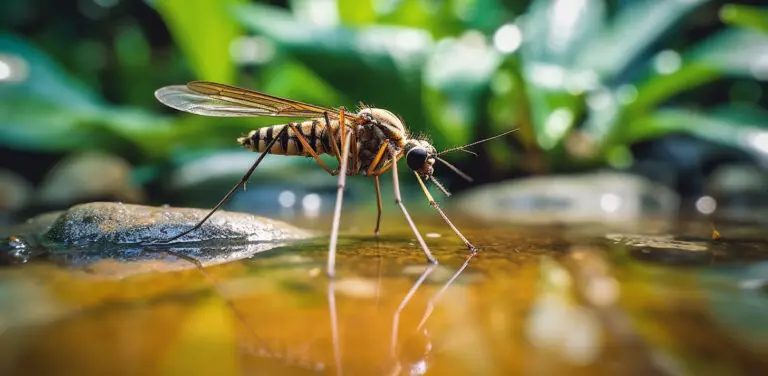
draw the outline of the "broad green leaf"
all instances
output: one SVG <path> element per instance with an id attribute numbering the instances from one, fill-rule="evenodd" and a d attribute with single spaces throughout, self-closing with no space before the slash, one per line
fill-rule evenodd
<path id="1" fill-rule="evenodd" d="M 430 9 L 432 6 L 425 1 L 417 0 L 401 0 L 399 1 L 378 1 L 376 2 L 383 5 L 378 5 L 379 11 L 378 22 L 383 24 L 403 26 L 428 30 L 432 28 L 434 22 L 436 21 L 433 15 L 436 9 Z M 384 2 L 389 4 L 383 6 Z"/>
<path id="2" fill-rule="evenodd" d="M 733 115 L 746 110 L 742 108 L 730 108 L 727 107 L 705 113 L 682 109 L 667 109 L 654 112 L 627 125 L 624 142 L 633 142 L 661 137 L 671 133 L 686 133 L 716 143 L 737 148 L 752 153 L 760 155 L 764 158 L 768 156 L 768 114 L 763 110 L 754 109 L 746 111 L 752 113 L 751 119 L 746 118 L 741 115 L 737 116 Z"/>
<path id="3" fill-rule="evenodd" d="M 681 68 L 671 74 L 665 75 L 654 74 L 649 79 L 638 86 L 638 99 L 627 107 L 627 111 L 630 118 L 639 116 L 672 97 L 678 94 L 695 88 L 724 76 L 731 76 L 753 78 L 768 78 L 768 56 L 768 35 L 750 30 L 734 29 L 726 29 L 705 40 L 683 54 L 683 64 Z"/>
<path id="4" fill-rule="evenodd" d="M 726 75 L 759 79 L 764 80 L 768 79 L 768 34 L 749 29 L 729 28 L 716 34 L 695 46 L 684 55 L 686 61 L 694 61 L 700 64 L 707 65 Z"/>
<path id="5" fill-rule="evenodd" d="M 675 95 L 692 89 L 713 81 L 721 77 L 721 72 L 713 66 L 703 61 L 697 61 L 684 64 L 679 70 L 667 75 L 653 75 L 649 80 L 638 85 L 638 95 L 636 99 L 626 107 L 626 116 L 630 119 L 641 116 Z"/>
<path id="6" fill-rule="evenodd" d="M 338 0 L 337 5 L 341 23 L 345 25 L 356 26 L 362 26 L 373 23 L 375 22 L 377 15 L 373 5 L 378 1 L 374 0 Z"/>
<path id="7" fill-rule="evenodd" d="M 421 69 L 433 46 L 431 37 L 422 30 L 390 26 L 374 26 L 358 29 L 343 27 L 321 27 L 296 20 L 289 12 L 273 7 L 256 4 L 233 6 L 233 16 L 250 30 L 273 40 L 281 51 L 298 59 L 325 81 L 353 100 L 388 109 L 403 116 L 409 124 L 424 125 L 424 116 L 421 105 Z"/>
<path id="8" fill-rule="evenodd" d="M 445 3 L 451 3 L 451 7 L 455 17 L 463 22 L 465 28 L 472 30 L 479 30 L 486 33 L 491 33 L 502 24 L 511 17 L 500 0 L 455 0 Z"/>
<path id="9" fill-rule="evenodd" d="M 65 106 L 83 111 L 90 111 L 95 110 L 104 105 L 103 101 L 91 90 L 82 83 L 73 78 L 44 53 L 34 46 L 11 34 L 0 33 L 0 66 L 3 70 L 6 77 L 0 82 L 0 102 L 19 95 L 39 98 Z M 0 122 L 5 117 L 0 116 Z"/>
<path id="10" fill-rule="evenodd" d="M 439 44 L 427 61 L 424 70 L 424 100 L 430 120 L 435 126 L 431 134 L 435 142 L 455 145 L 467 143 L 473 135 L 471 129 L 476 123 L 482 109 L 480 105 L 482 96 L 489 86 L 491 78 L 501 63 L 501 55 L 491 46 L 485 43 L 479 44 L 467 39 L 446 40 Z"/>
<path id="11" fill-rule="evenodd" d="M 33 150 L 60 151 L 83 149 L 121 150 L 138 148 L 146 155 L 158 155 L 169 140 L 173 139 L 169 131 L 169 123 L 163 119 L 140 110 L 118 107 L 107 104 L 93 92 L 73 78 L 45 54 L 19 38 L 3 34 L 0 38 L 0 64 L 7 65 L 8 79 L 0 85 L 0 143 L 8 146 Z"/>
<path id="12" fill-rule="evenodd" d="M 278 65 L 273 65 L 266 67 L 260 76 L 262 77 L 261 81 L 260 90 L 276 95 L 294 99 L 305 102 L 320 105 L 331 108 L 335 108 L 346 103 L 344 98 L 331 86 L 307 67 L 303 64 L 292 59 L 285 59 L 285 61 Z M 274 119 L 269 120 L 274 123 Z"/>
<path id="13" fill-rule="evenodd" d="M 576 64 L 585 47 L 591 44 L 603 31 L 606 11 L 604 1 L 600 0 L 591 1 L 587 0 L 534 0 L 529 8 L 522 23 L 524 39 L 522 51 L 526 65 L 536 64 L 556 67 L 567 71 L 573 68 L 577 68 Z M 566 74 L 561 77 L 528 77 L 531 81 L 538 82 L 542 79 L 553 80 L 559 78 L 558 82 L 552 81 L 550 87 L 560 88 L 565 87 L 565 80 L 569 76 Z"/>
<path id="14" fill-rule="evenodd" d="M 707 0 L 646 0 L 629 2 L 626 6 L 622 7 L 611 23 L 579 56 L 579 66 L 584 69 L 594 70 L 605 79 L 611 79 L 626 69 L 630 63 L 644 52 L 664 34 L 676 25 L 679 20 L 706 2 Z"/>
<path id="15" fill-rule="evenodd" d="M 230 6 L 244 3 L 244 0 L 222 0 L 218 1 L 204 0 L 156 0 L 155 7 L 167 24 L 176 42 L 185 55 L 197 79 L 216 81 L 226 83 L 233 83 L 235 70 L 230 54 L 230 46 L 232 42 L 240 33 L 240 26 L 231 20 L 228 10 Z"/>
<path id="16" fill-rule="evenodd" d="M 748 28 L 765 33 L 768 33 L 768 8 L 737 4 L 725 4 L 720 10 L 720 18 L 724 23 Z"/>
<path id="17" fill-rule="evenodd" d="M 578 58 L 583 48 L 593 41 L 601 31 L 605 16 L 605 4 L 601 1 L 536 0 L 531 5 L 522 25 L 524 40 L 521 50 L 521 56 L 523 64 L 523 75 L 527 83 L 528 96 L 531 107 L 531 118 L 538 145 L 545 150 L 557 147 L 574 124 L 581 110 L 579 95 L 585 91 L 593 89 L 598 83 L 594 73 L 577 67 Z"/>

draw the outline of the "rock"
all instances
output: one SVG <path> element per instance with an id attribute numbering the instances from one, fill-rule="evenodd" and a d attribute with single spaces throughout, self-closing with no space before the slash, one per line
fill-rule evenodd
<path id="1" fill-rule="evenodd" d="M 731 220 L 743 222 L 747 221 L 764 224 L 768 223 L 768 192 L 765 188 L 768 184 L 768 173 L 753 165 L 741 164 L 722 165 L 714 170 L 708 179 L 705 189 L 706 196 L 699 198 L 696 203 L 696 209 L 703 214 L 712 214 L 720 220 Z"/>
<path id="2" fill-rule="evenodd" d="M 24 178 L 12 171 L 2 169 L 4 170 L 0 170 L 0 213 L 18 210 L 24 207 L 28 202 L 32 194 L 32 185 L 24 179 Z"/>
<path id="3" fill-rule="evenodd" d="M 59 217 L 44 235 L 46 241 L 61 244 L 80 245 L 93 243 L 108 244 L 142 244 L 169 238 L 190 228 L 208 213 L 208 209 L 158 207 L 106 202 L 95 202 L 73 206 Z M 200 228 L 172 243 L 200 242 L 220 239 L 266 242 L 281 240 L 308 238 L 310 233 L 285 223 L 249 214 L 233 212 L 220 211 L 215 214 Z"/>
<path id="4" fill-rule="evenodd" d="M 104 153 L 89 152 L 68 157 L 56 165 L 45 177 L 37 193 L 37 204 L 46 206 L 65 207 L 74 203 L 105 199 L 127 202 L 140 202 L 144 194 L 138 186 L 131 181 L 131 175 L 132 167 L 123 159 Z"/>
<path id="5" fill-rule="evenodd" d="M 597 223 L 614 225 L 631 224 L 646 218 L 672 220 L 677 214 L 679 200 L 675 192 L 667 187 L 652 182 L 639 176 L 621 173 L 596 173 L 579 175 L 535 177 L 487 185 L 456 196 L 456 204 L 466 213 L 483 220 L 512 222 L 526 224 L 581 223 Z"/>

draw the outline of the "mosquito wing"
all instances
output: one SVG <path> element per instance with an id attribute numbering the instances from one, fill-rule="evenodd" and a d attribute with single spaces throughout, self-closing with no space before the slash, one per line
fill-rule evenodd
<path id="1" fill-rule="evenodd" d="M 172 108 L 182 111 L 205 116 L 230 117 L 265 116 L 279 117 L 312 118 L 322 117 L 327 112 L 329 117 L 339 118 L 339 110 L 331 109 L 282 98 L 254 91 L 217 83 L 201 81 L 194 81 L 184 85 L 167 86 L 157 90 L 154 95 L 160 102 Z M 346 119 L 355 119 L 354 114 L 345 114 Z"/>

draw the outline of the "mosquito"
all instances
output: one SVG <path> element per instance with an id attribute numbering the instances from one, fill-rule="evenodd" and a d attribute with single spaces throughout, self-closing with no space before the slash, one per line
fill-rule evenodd
<path id="1" fill-rule="evenodd" d="M 446 196 L 451 195 L 433 175 L 435 162 L 440 162 L 463 178 L 471 181 L 470 177 L 440 157 L 443 153 L 458 150 L 508 134 L 514 130 L 467 145 L 438 152 L 427 139 L 411 137 L 401 118 L 385 109 L 362 106 L 357 113 L 349 113 L 342 107 L 331 109 L 219 83 L 203 81 L 193 81 L 183 85 L 164 86 L 155 92 L 155 97 L 162 103 L 177 110 L 198 115 L 220 117 L 286 117 L 305 120 L 259 128 L 236 140 L 241 146 L 261 154 L 240 180 L 207 215 L 190 229 L 163 241 L 171 242 L 201 227 L 249 178 L 267 154 L 311 157 L 332 176 L 338 176 L 337 195 L 334 210 L 327 263 L 327 273 L 330 278 L 334 276 L 337 243 L 344 187 L 347 176 L 361 175 L 373 178 L 378 210 L 374 234 L 379 235 L 382 210 L 381 191 L 379 177 L 391 169 L 395 202 L 408 223 L 429 263 L 437 263 L 403 203 L 400 191 L 397 162 L 404 156 L 408 167 L 414 174 L 430 204 L 449 227 L 464 243 L 470 253 L 475 254 L 478 250 L 454 225 L 436 202 L 423 181 L 430 181 Z M 333 170 L 320 157 L 323 153 L 336 157 L 339 166 Z"/>

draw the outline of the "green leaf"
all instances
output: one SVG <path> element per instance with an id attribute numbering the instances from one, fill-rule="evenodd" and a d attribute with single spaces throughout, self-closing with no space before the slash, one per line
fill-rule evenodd
<path id="1" fill-rule="evenodd" d="M 743 27 L 755 30 L 764 33 L 768 33 L 768 8 L 737 4 L 725 4 L 720 10 L 719 16 L 724 23 Z"/>
<path id="2" fill-rule="evenodd" d="M 591 44 L 603 31 L 606 9 L 603 1 L 568 1 L 534 0 L 525 16 L 522 27 L 525 36 L 522 51 L 526 65 L 538 64 L 551 66 L 567 70 L 578 68 L 576 64 L 585 47 Z M 555 87 L 565 87 L 565 80 L 568 76 L 567 71 L 557 82 L 553 81 L 550 86 Z M 534 82 L 548 77 L 528 77 Z"/>
<path id="3" fill-rule="evenodd" d="M 580 52 L 600 34 L 605 17 L 605 5 L 601 1 L 574 2 L 543 0 L 536 0 L 532 4 L 524 20 L 522 27 L 525 38 L 521 49 L 522 71 L 527 84 L 527 92 L 531 108 L 531 118 L 538 145 L 544 149 L 552 149 L 558 146 L 574 124 L 582 109 L 579 95 L 585 91 L 593 89 L 598 83 L 593 72 L 579 68 L 577 64 Z"/>
<path id="4" fill-rule="evenodd" d="M 638 85 L 637 89 L 638 93 L 637 99 L 628 105 L 625 110 L 629 119 L 641 116 L 655 108 L 663 102 L 678 94 L 692 89 L 713 81 L 721 77 L 721 72 L 715 67 L 703 61 L 696 60 L 695 62 L 686 63 L 679 70 L 667 75 L 654 75 L 649 80 Z"/>
<path id="5" fill-rule="evenodd" d="M 305 65 L 293 59 L 288 58 L 283 60 L 280 64 L 272 64 L 264 68 L 261 74 L 261 82 L 260 89 L 271 94 L 294 99 L 304 102 L 316 104 L 327 107 L 334 108 L 339 106 L 345 99 L 331 86 L 325 81 L 317 75 Z M 274 123 L 274 119 L 269 120 Z"/>
<path id="6" fill-rule="evenodd" d="M 377 14 L 374 8 L 374 0 L 338 0 L 338 9 L 340 20 L 344 25 L 355 26 L 361 26 L 373 23 L 376 21 Z"/>
<path id="7" fill-rule="evenodd" d="M 731 76 L 764 79 L 768 79 L 768 34 L 748 29 L 730 28 L 720 32 L 700 43 L 684 55 L 686 61 L 694 61 L 703 65 L 706 64 L 724 74 Z"/>
<path id="8" fill-rule="evenodd" d="M 421 104 L 421 69 L 433 45 L 431 37 L 423 30 L 390 26 L 372 26 L 361 29 L 342 27 L 322 27 L 299 21 L 288 12 L 277 8 L 258 4 L 238 5 L 232 8 L 234 17 L 248 29 L 273 40 L 281 51 L 297 59 L 326 82 L 356 101 L 361 101 L 376 107 L 386 108 L 403 116 L 409 124 L 424 125 L 424 115 Z"/>
<path id="9" fill-rule="evenodd" d="M 724 107 L 719 109 L 705 113 L 682 109 L 667 109 L 657 111 L 628 124 L 625 138 L 625 142 L 634 142 L 661 137 L 671 133 L 684 133 L 719 144 L 733 147 L 768 158 L 768 114 L 765 110 L 728 107 Z M 751 117 L 744 117 L 744 112 L 750 113 Z"/>
<path id="10" fill-rule="evenodd" d="M 157 155 L 172 137 L 167 120 L 140 110 L 111 106 L 86 87 L 74 79 L 55 62 L 35 47 L 18 38 L 3 34 L 0 38 L 0 50 L 5 52 L 0 59 L 0 63 L 7 66 L 9 78 L 0 86 L 0 143 L 10 147 L 34 150 L 61 151 L 84 149 L 118 150 L 138 147 L 146 155 Z"/>
<path id="11" fill-rule="evenodd" d="M 695 88 L 724 76 L 730 76 L 752 78 L 768 78 L 768 64 L 764 63 L 768 52 L 768 36 L 751 30 L 735 29 L 731 28 L 722 31 L 703 41 L 683 54 L 683 64 L 681 68 L 668 75 L 654 75 L 638 86 L 638 99 L 627 107 L 627 111 L 630 118 L 640 116 L 645 112 L 650 111 L 661 103 L 678 94 Z"/>
<path id="12" fill-rule="evenodd" d="M 579 56 L 579 67 L 596 71 L 603 79 L 609 79 L 624 71 L 632 61 L 645 51 L 665 33 L 669 31 L 679 20 L 707 1 L 705 0 L 675 1 L 665 0 L 651 0 L 630 2 L 620 10 L 612 22 Z"/>
<path id="13" fill-rule="evenodd" d="M 491 33 L 502 24 L 511 17 L 500 0 L 463 0 L 461 1 L 453 1 L 452 9 L 456 17 L 463 21 L 466 29 L 475 30 L 479 30 L 486 33 Z"/>
<path id="14" fill-rule="evenodd" d="M 170 30 L 172 35 L 184 54 L 198 79 L 229 83 L 233 83 L 235 72 L 234 65 L 230 56 L 230 46 L 233 40 L 239 35 L 241 30 L 239 24 L 232 22 L 228 12 L 230 6 L 244 3 L 244 0 L 223 0 L 219 1 L 201 0 L 156 0 L 155 5 L 156 9 L 164 19 Z"/>
<path id="15" fill-rule="evenodd" d="M 0 102 L 4 101 L 19 95 L 40 98 L 59 105 L 83 111 L 94 111 L 105 104 L 92 90 L 73 78 L 56 63 L 36 47 L 17 37 L 9 34 L 0 33 L 0 63 L 7 71 L 8 76 L 0 85 Z M 5 116 L 0 116 L 1 120 Z"/>
<path id="16" fill-rule="evenodd" d="M 434 141 L 439 144 L 455 145 L 467 143 L 472 135 L 471 129 L 478 119 L 482 109 L 480 100 L 490 84 L 491 78 L 501 64 L 501 55 L 490 45 L 473 43 L 469 40 L 445 40 L 437 46 L 427 61 L 424 70 L 424 101 L 429 119 L 435 126 L 431 135 Z"/>

